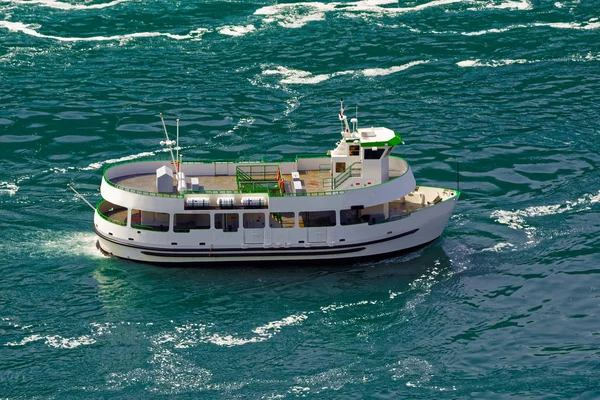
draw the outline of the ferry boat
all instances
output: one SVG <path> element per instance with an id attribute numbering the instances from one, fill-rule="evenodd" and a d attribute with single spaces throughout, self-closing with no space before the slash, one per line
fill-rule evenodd
<path id="1" fill-rule="evenodd" d="M 403 142 L 399 134 L 385 127 L 359 128 L 357 119 L 352 117 L 350 126 L 341 101 L 340 112 L 341 137 L 333 149 L 322 155 L 303 155 L 284 162 L 238 162 L 184 161 L 179 151 L 179 126 L 177 122 L 177 142 L 170 139 L 163 119 L 165 140 L 160 143 L 167 146 L 170 160 L 136 161 L 110 165 L 105 169 L 100 189 L 102 198 L 95 208 L 94 229 L 98 237 L 97 245 L 106 254 L 137 261 L 153 263 L 214 263 L 286 261 L 353 261 L 364 258 L 379 258 L 425 245 L 441 235 L 460 195 L 459 190 L 437 187 L 417 186 L 409 164 L 391 152 Z"/>

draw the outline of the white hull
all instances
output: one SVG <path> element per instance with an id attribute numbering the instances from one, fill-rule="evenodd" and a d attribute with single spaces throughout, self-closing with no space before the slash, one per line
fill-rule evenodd
<path id="1" fill-rule="evenodd" d="M 219 245 L 209 245 L 215 232 L 175 233 L 156 233 L 137 230 L 133 228 L 116 226 L 96 215 L 95 228 L 101 250 L 116 257 L 149 263 L 188 264 L 246 262 L 342 260 L 352 261 L 361 258 L 371 258 L 410 249 L 429 243 L 440 236 L 455 206 L 457 196 L 447 200 L 415 212 L 399 220 L 370 225 L 365 223 L 356 225 L 313 228 L 323 230 L 328 240 L 310 243 L 311 228 L 275 229 L 263 228 L 263 242 L 249 244 L 244 241 L 253 230 L 241 228 L 238 232 L 225 234 L 230 236 L 227 242 L 220 241 Z M 281 239 L 284 230 L 286 237 Z M 223 231 L 218 234 L 222 239 Z"/>

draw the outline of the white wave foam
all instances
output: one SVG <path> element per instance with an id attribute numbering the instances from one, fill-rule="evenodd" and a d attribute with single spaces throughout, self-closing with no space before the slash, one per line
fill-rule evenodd
<path id="1" fill-rule="evenodd" d="M 564 29 L 587 30 L 595 30 L 600 28 L 600 22 L 585 22 L 583 23 L 572 22 L 568 23 L 535 23 L 531 26 L 540 27 L 550 27 L 558 29 Z"/>
<path id="2" fill-rule="evenodd" d="M 600 22 L 593 18 L 586 22 L 564 22 L 546 23 L 540 22 L 528 24 L 516 24 L 501 28 L 494 28 L 472 32 L 461 32 L 462 35 L 469 36 L 478 36 L 493 33 L 501 33 L 516 29 L 524 29 L 534 27 L 548 27 L 558 29 L 590 30 L 595 30 L 600 28 Z"/>
<path id="3" fill-rule="evenodd" d="M 19 190 L 19 186 L 15 184 L 7 182 L 0 182 L 0 195 L 4 194 L 8 194 L 10 196 L 14 196 L 17 192 Z"/>
<path id="4" fill-rule="evenodd" d="M 535 60 L 517 59 L 513 60 L 509 59 L 501 60 L 491 60 L 484 62 L 478 59 L 474 60 L 468 60 L 462 61 L 455 63 L 460 67 L 499 67 L 514 64 L 523 64 L 536 63 L 541 61 L 539 60 Z"/>
<path id="5" fill-rule="evenodd" d="M 279 25 L 286 28 L 299 28 L 310 22 L 324 20 L 326 12 L 333 11 L 339 3 L 326 4 L 317 2 L 299 2 L 301 3 L 281 4 L 262 7 L 254 12 L 254 15 L 262 15 L 267 16 L 262 21 L 266 23 L 271 23 L 275 22 Z"/>
<path id="6" fill-rule="evenodd" d="M 65 10 L 79 10 L 100 9 L 112 7 L 121 3 L 129 1 L 130 0 L 115 0 L 107 3 L 86 5 L 87 4 L 73 4 L 52 0 L 10 0 L 10 3 L 22 5 L 38 5 L 51 8 Z"/>
<path id="7" fill-rule="evenodd" d="M 418 61 L 410 62 L 404 65 L 400 66 L 395 66 L 388 68 L 378 68 L 366 69 L 362 71 L 362 74 L 366 76 L 382 76 L 387 75 L 405 70 L 411 67 L 416 65 L 425 64 L 429 62 L 429 60 L 420 60 Z"/>
<path id="8" fill-rule="evenodd" d="M 527 219 L 551 215 L 555 215 L 564 213 L 570 211 L 578 212 L 589 209 L 589 205 L 600 202 L 600 190 L 596 194 L 586 194 L 574 201 L 567 201 L 563 204 L 559 204 L 544 206 L 536 206 L 528 207 L 523 210 L 508 211 L 506 210 L 496 210 L 491 213 L 490 217 L 495 219 L 496 222 L 506 225 L 511 229 L 520 230 L 524 230 L 529 240 L 528 244 L 532 244 L 536 232 L 536 228 L 529 225 L 526 221 Z"/>
<path id="9" fill-rule="evenodd" d="M 334 311 L 340 310 L 346 308 L 359 306 L 366 305 L 374 305 L 380 303 L 377 301 L 373 300 L 371 301 L 366 300 L 362 301 L 358 301 L 360 302 L 342 304 L 334 303 L 330 305 L 322 307 L 319 309 L 324 313 L 328 313 Z"/>
<path id="10" fill-rule="evenodd" d="M 270 322 L 264 325 L 257 327 L 252 330 L 255 336 L 247 337 L 229 334 L 211 333 L 207 332 L 207 326 L 194 323 L 176 327 L 174 333 L 165 333 L 157 337 L 153 342 L 156 344 L 172 343 L 175 348 L 188 348 L 201 343 L 211 343 L 218 346 L 229 347 L 239 346 L 251 343 L 263 342 L 268 340 L 278 333 L 285 327 L 299 324 L 308 318 L 307 312 L 298 314 L 291 315 L 280 320 Z"/>
<path id="11" fill-rule="evenodd" d="M 486 8 L 493 9 L 503 9 L 524 10 L 530 10 L 533 8 L 532 4 L 530 0 L 509 0 L 498 5 L 490 4 L 486 6 Z"/>
<path id="12" fill-rule="evenodd" d="M 96 258 L 108 258 L 96 246 L 97 236 L 93 233 L 85 232 L 57 235 L 55 231 L 50 233 L 44 233 L 43 236 L 47 236 L 51 239 L 37 241 L 36 249 L 31 253 L 41 253 L 41 255 L 54 258 L 58 255 L 69 255 L 84 256 Z"/>
<path id="13" fill-rule="evenodd" d="M 462 35 L 469 36 L 478 36 L 487 34 L 492 33 L 501 33 L 509 31 L 515 29 L 523 28 L 527 28 L 529 26 L 520 24 L 518 25 L 513 25 L 503 28 L 493 28 L 485 30 L 478 31 L 472 32 L 461 32 Z"/>
<path id="14" fill-rule="evenodd" d="M 313 75 L 312 73 L 305 71 L 288 68 L 282 66 L 278 66 L 275 70 L 267 70 L 263 71 L 263 75 L 274 75 L 276 74 L 281 75 L 284 77 L 281 81 L 281 83 L 288 84 L 316 84 L 324 81 L 330 79 L 332 75 L 328 74 Z"/>
<path id="15" fill-rule="evenodd" d="M 255 31 L 256 29 L 254 25 L 248 25 L 244 26 L 224 26 L 220 28 L 216 29 L 220 34 L 239 37 L 251 32 Z"/>
<path id="16" fill-rule="evenodd" d="M 363 13 L 368 12 L 382 15 L 389 14 L 394 14 L 421 11 L 428 8 L 444 6 L 450 4 L 463 2 L 466 0 L 436 0 L 410 7 L 393 7 L 385 8 L 384 5 L 397 4 L 397 0 L 364 0 L 360 1 L 350 2 L 345 3 L 341 2 L 326 3 L 316 2 L 301 2 L 285 4 L 280 4 L 262 7 L 255 11 L 253 15 L 259 15 L 264 16 L 263 23 L 276 23 L 281 26 L 287 28 L 299 28 L 311 22 L 324 20 L 326 13 L 330 12 L 357 13 Z"/>
<path id="17" fill-rule="evenodd" d="M 127 156 L 116 159 L 111 159 L 99 162 L 92 163 L 85 167 L 80 170 L 96 170 L 102 167 L 103 165 L 117 163 L 125 161 L 129 161 L 140 158 L 145 157 L 149 157 L 157 154 L 154 152 L 144 152 L 136 154 Z"/>
<path id="18" fill-rule="evenodd" d="M 18 342 L 9 342 L 4 345 L 7 346 L 23 346 L 31 342 L 34 342 L 44 340 L 46 345 L 53 348 L 70 349 L 76 348 L 83 345 L 88 345 L 96 343 L 96 340 L 89 336 L 85 335 L 75 338 L 67 338 L 57 335 L 47 336 L 43 336 L 35 334 L 27 337 Z"/>
<path id="19" fill-rule="evenodd" d="M 124 41 L 135 38 L 161 37 L 162 36 L 177 40 L 192 39 L 198 39 L 206 31 L 201 28 L 184 35 L 178 35 L 169 33 L 155 32 L 143 32 L 110 36 L 75 37 L 64 37 L 41 34 L 33 28 L 37 28 L 40 26 L 27 25 L 20 22 L 0 21 L 0 28 L 5 28 L 12 32 L 20 32 L 32 36 L 40 38 L 56 40 L 62 42 L 80 42 L 103 41 Z"/>
<path id="20" fill-rule="evenodd" d="M 515 246 L 513 244 L 504 242 L 500 242 L 502 243 L 498 243 L 492 247 L 482 249 L 482 251 L 491 252 L 497 252 L 497 253 L 502 251 L 506 248 L 513 248 L 513 250 Z"/>
<path id="21" fill-rule="evenodd" d="M 266 69 L 261 73 L 264 75 L 280 75 L 284 77 L 279 81 L 283 84 L 316 84 L 338 76 L 355 74 L 370 77 L 387 75 L 405 70 L 411 67 L 429 62 L 429 60 L 418 60 L 399 66 L 395 66 L 388 68 L 372 68 L 361 70 L 351 70 L 341 71 L 329 74 L 325 74 L 313 75 L 311 72 L 279 66 L 275 67 L 275 69 Z"/>

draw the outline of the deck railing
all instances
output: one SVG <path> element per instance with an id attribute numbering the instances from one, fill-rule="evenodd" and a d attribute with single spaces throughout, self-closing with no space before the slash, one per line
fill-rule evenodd
<path id="1" fill-rule="evenodd" d="M 181 194 L 175 193 L 168 193 L 152 192 L 126 187 L 113 182 L 106 176 L 106 172 L 111 168 L 120 165 L 144 162 L 154 162 L 159 161 L 171 164 L 171 160 L 157 159 L 143 161 L 135 160 L 129 160 L 108 165 L 104 170 L 103 178 L 107 184 L 117 189 L 128 192 L 142 195 L 167 198 L 183 198 L 185 194 L 242 194 L 237 190 L 200 190 L 194 191 L 190 190 L 186 191 Z M 344 193 L 344 190 L 330 190 L 332 191 L 297 193 L 290 192 L 279 194 L 268 193 L 269 196 L 276 197 L 281 196 L 285 197 L 306 196 L 321 196 L 340 195 Z M 319 158 L 324 156 L 318 155 L 301 155 L 296 158 Z M 186 161 L 185 164 L 211 164 L 214 162 Z M 407 167 L 401 171 L 399 176 L 392 178 L 389 182 L 403 175 L 408 171 Z M 339 187 L 342 183 L 340 179 L 337 183 L 334 183 L 334 187 Z M 400 159 L 406 165 L 405 161 L 401 157 L 395 156 L 390 157 Z M 341 174 L 336 177 L 337 178 L 341 177 Z M 351 168 L 349 166 L 345 171 Z M 350 170 L 350 175 L 352 174 L 352 170 Z M 380 184 L 385 184 L 388 182 L 384 182 Z"/>

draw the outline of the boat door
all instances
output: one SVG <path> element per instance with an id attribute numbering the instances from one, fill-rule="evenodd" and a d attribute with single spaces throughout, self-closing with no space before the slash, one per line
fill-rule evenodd
<path id="1" fill-rule="evenodd" d="M 216 162 L 214 163 L 215 169 L 215 176 L 219 176 L 219 175 L 223 176 L 224 175 L 228 175 L 228 162 Z"/>
<path id="2" fill-rule="evenodd" d="M 265 214 L 262 212 L 247 212 L 243 214 L 244 238 L 244 244 L 264 244 L 265 218 Z"/>
<path id="3" fill-rule="evenodd" d="M 244 243 L 247 244 L 263 244 L 264 242 L 264 229 L 245 229 L 244 232 Z"/>
<path id="4" fill-rule="evenodd" d="M 326 242 L 327 240 L 327 228 L 325 227 L 318 227 L 314 228 L 307 228 L 308 232 L 308 242 L 311 243 L 319 243 Z"/>

